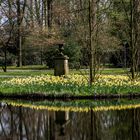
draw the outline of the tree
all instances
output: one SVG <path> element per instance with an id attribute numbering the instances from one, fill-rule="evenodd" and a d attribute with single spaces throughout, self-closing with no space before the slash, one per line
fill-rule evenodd
<path id="1" fill-rule="evenodd" d="M 10 0 L 9 0 L 2 2 L 1 0 L 0 10 L 1 8 L 1 16 L 3 17 L 0 24 L 0 29 L 1 33 L 0 38 L 0 43 L 2 47 L 0 48 L 3 50 L 4 54 L 4 62 L 5 60 L 3 68 L 4 72 L 8 71 L 7 70 L 7 53 L 10 47 L 14 45 L 15 41 L 15 38 L 16 34 L 14 30 L 15 28 L 15 23 L 13 17 L 15 16 L 12 13 L 12 4 Z"/>
<path id="2" fill-rule="evenodd" d="M 138 76 L 139 55 L 139 39 L 140 35 L 139 33 L 140 17 L 139 12 L 140 12 L 139 8 L 140 6 L 140 2 L 137 0 L 122 0 L 118 1 L 116 0 L 112 2 L 113 10 L 113 11 L 111 14 L 113 28 L 110 29 L 112 30 L 111 33 L 112 35 L 117 37 L 122 43 L 127 42 L 129 46 L 130 56 L 130 66 L 131 78 L 134 79 Z"/>
<path id="3" fill-rule="evenodd" d="M 17 42 L 16 40 L 17 45 L 16 43 L 18 50 L 18 65 L 16 66 L 21 67 L 22 65 L 22 31 L 21 30 L 24 16 L 25 12 L 26 4 L 27 4 L 27 0 L 22 1 L 20 0 L 16 0 L 17 12 Z"/>
<path id="4" fill-rule="evenodd" d="M 129 39 L 130 37 L 129 41 L 131 54 L 131 71 L 132 79 L 135 79 L 136 78 L 138 73 L 139 57 L 139 46 L 140 44 L 139 45 L 140 41 L 139 43 L 140 32 L 139 34 L 140 29 L 139 31 L 140 27 L 139 29 L 140 23 L 140 13 L 139 15 L 140 9 L 139 11 L 140 4 L 139 0 L 133 0 L 135 1 L 130 1 L 130 9 L 131 7 L 130 15 L 129 30 Z"/>

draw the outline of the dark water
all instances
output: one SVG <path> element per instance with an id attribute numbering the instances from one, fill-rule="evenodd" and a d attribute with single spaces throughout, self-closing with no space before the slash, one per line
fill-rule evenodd
<path id="1" fill-rule="evenodd" d="M 0 111 L 0 140 L 140 140 L 140 109 L 133 109 L 117 111 L 105 111 L 95 112 L 91 110 L 88 112 L 81 112 L 57 111 L 59 112 L 44 110 L 37 110 L 28 108 L 18 107 L 14 107 L 10 105 L 1 104 Z"/>

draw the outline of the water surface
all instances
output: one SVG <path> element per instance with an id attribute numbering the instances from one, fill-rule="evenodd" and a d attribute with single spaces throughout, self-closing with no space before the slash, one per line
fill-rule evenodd
<path id="1" fill-rule="evenodd" d="M 65 109 L 61 102 L 60 107 L 57 102 L 58 108 L 50 106 L 53 109 L 47 108 L 35 108 L 27 106 L 27 101 L 20 104 L 19 103 L 2 101 L 0 105 L 0 140 L 140 140 L 140 107 L 136 108 L 122 109 L 117 109 L 115 110 L 111 109 L 107 111 L 103 109 L 100 111 L 95 111 L 92 106 L 83 106 L 80 104 L 81 107 L 88 107 L 88 110 L 84 110 L 80 109 L 81 110 L 73 109 L 72 111 L 69 109 Z M 34 105 L 36 103 L 30 102 L 30 105 Z M 94 102 L 93 104 L 100 104 L 101 106 L 101 102 L 99 103 Z M 113 101 L 115 105 L 117 101 Z M 62 103 L 66 106 L 67 103 Z M 87 103 L 84 101 L 85 105 Z"/>

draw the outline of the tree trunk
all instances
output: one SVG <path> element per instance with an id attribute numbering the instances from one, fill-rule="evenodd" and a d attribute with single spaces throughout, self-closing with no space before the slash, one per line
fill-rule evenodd
<path id="1" fill-rule="evenodd" d="M 17 66 L 20 67 L 22 66 L 22 44 L 21 41 L 22 43 L 21 32 L 21 21 L 22 23 L 21 18 L 21 11 L 20 0 L 17 0 L 17 42 L 18 56 L 18 62 Z"/>
<path id="2" fill-rule="evenodd" d="M 43 6 L 44 12 L 43 10 L 44 14 L 44 24 L 46 28 L 47 26 L 47 0 L 43 0 Z"/>
<path id="3" fill-rule="evenodd" d="M 91 0 L 89 0 L 89 41 L 90 55 L 90 85 L 92 85 L 93 79 L 93 70 L 92 72 L 93 68 L 93 56 L 92 43 L 92 29 L 91 16 Z"/>
<path id="4" fill-rule="evenodd" d="M 138 59 L 139 55 L 138 56 L 139 49 L 138 44 L 139 32 L 138 28 L 139 24 L 138 26 L 139 18 L 139 12 L 138 8 L 139 2 L 136 0 L 131 0 L 130 3 L 131 10 L 130 25 L 130 40 L 131 56 L 131 73 L 132 79 L 135 79 L 137 77 L 138 67 L 138 60 L 139 58 Z"/>
<path id="5" fill-rule="evenodd" d="M 90 57 L 90 84 L 91 86 L 94 80 L 95 80 L 95 76 L 96 72 L 95 73 L 96 69 L 96 67 L 95 60 L 96 62 L 95 58 L 96 60 L 95 56 L 96 58 L 95 53 L 95 48 L 93 36 L 95 28 L 96 20 L 96 1 L 94 0 L 89 0 L 89 22 L 88 20 L 89 24 L 89 41 Z"/>
<path id="6" fill-rule="evenodd" d="M 2 68 L 4 72 L 7 72 L 7 46 L 4 46 L 4 66 Z"/>
<path id="7" fill-rule="evenodd" d="M 31 24 L 32 29 L 34 26 L 34 19 L 33 12 L 34 14 L 33 7 L 33 0 L 30 0 L 30 5 L 31 9 L 30 12 Z"/>
<path id="8" fill-rule="evenodd" d="M 48 0 L 47 2 L 47 6 L 48 20 L 48 29 L 51 28 L 52 22 L 52 0 Z"/>

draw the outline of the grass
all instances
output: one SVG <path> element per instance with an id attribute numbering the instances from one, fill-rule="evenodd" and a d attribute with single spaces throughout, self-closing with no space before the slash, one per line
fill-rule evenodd
<path id="1" fill-rule="evenodd" d="M 10 76 L 14 76 L 12 77 L 19 76 L 25 76 L 23 77 L 30 76 L 34 76 L 44 74 L 48 74 L 53 75 L 53 71 L 51 70 L 22 70 L 16 71 L 18 70 L 11 70 L 13 71 L 10 70 L 5 73 L 6 72 L 0 72 L 0 75 L 1 77 L 8 76 L 6 77 Z"/>
<path id="2" fill-rule="evenodd" d="M 26 66 L 19 67 L 13 66 L 8 66 L 7 69 L 12 70 L 43 70 L 49 68 L 45 65 L 28 65 Z"/>
<path id="3" fill-rule="evenodd" d="M 120 75 L 119 73 L 115 74 L 116 72 L 117 71 L 122 72 L 122 70 L 120 69 L 109 70 L 110 71 L 116 71 L 111 75 L 107 74 L 108 69 L 104 71 L 107 72 L 101 76 L 94 84 L 93 82 L 93 86 L 89 86 L 88 82 L 84 75 L 79 75 L 81 72 L 75 70 L 71 72 L 72 74 L 66 77 L 58 77 L 52 76 L 53 71 L 41 71 L 33 72 L 35 71 L 26 72 L 21 75 L 20 76 L 24 76 L 25 77 L 7 78 L 1 78 L 0 83 L 0 92 L 6 94 L 10 95 L 13 94 L 17 95 L 28 94 L 32 94 L 37 93 L 41 94 L 59 96 L 63 95 L 72 96 L 86 96 L 97 95 L 101 95 L 106 94 L 104 95 L 113 94 L 128 94 L 140 93 L 140 80 L 134 81 L 133 82 L 129 80 L 129 79 L 126 75 L 122 74 Z M 20 72 L 15 72 L 15 76 L 19 76 Z"/>
<path id="4" fill-rule="evenodd" d="M 49 69 L 46 68 L 48 67 L 42 66 L 24 66 L 20 68 L 15 67 L 13 66 L 9 66 L 6 73 L 1 70 L 0 73 L 1 78 L 3 76 L 8 76 L 6 77 L 11 76 L 34 76 L 44 74 L 46 75 L 47 74 L 53 75 L 54 73 L 54 71 Z M 108 68 L 110 69 L 105 69 L 101 70 L 101 74 L 107 74 L 118 75 L 122 75 L 126 74 L 125 70 L 121 68 Z M 70 70 L 70 74 L 79 74 L 86 75 L 90 72 L 88 70 L 80 69 L 82 70 L 78 70 L 72 69 L 74 70 Z"/>

